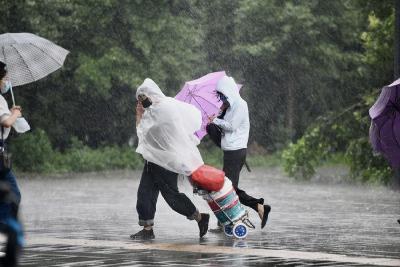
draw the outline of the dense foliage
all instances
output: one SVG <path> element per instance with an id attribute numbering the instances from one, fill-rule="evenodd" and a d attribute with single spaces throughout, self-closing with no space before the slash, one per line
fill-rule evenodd
<path id="1" fill-rule="evenodd" d="M 360 36 L 363 43 L 364 51 L 361 58 L 364 64 L 361 70 L 364 78 L 365 93 L 360 94 L 359 100 L 347 107 L 321 116 L 316 123 L 312 124 L 306 132 L 295 144 L 291 144 L 283 154 L 286 171 L 293 176 L 303 178 L 309 178 L 315 173 L 314 169 L 337 153 L 344 155 L 344 160 L 350 167 L 352 179 L 364 181 L 362 182 L 385 183 L 390 182 L 393 172 L 381 155 L 374 154 L 369 143 L 368 136 L 370 121 L 368 110 L 376 100 L 380 92 L 379 86 L 390 83 L 393 72 L 393 55 L 394 11 L 388 0 L 378 3 L 372 1 L 367 5 L 362 7 L 368 11 L 368 27 Z"/>
<path id="2" fill-rule="evenodd" d="M 135 90 L 145 77 L 152 77 L 168 95 L 175 95 L 186 80 L 194 79 L 208 72 L 224 69 L 244 85 L 242 94 L 249 104 L 252 125 L 250 143 L 269 152 L 280 151 L 293 141 L 284 154 L 286 167 L 290 174 L 309 177 L 322 159 L 327 159 L 334 153 L 344 154 L 353 171 L 353 175 L 369 181 L 373 175 L 378 180 L 387 180 L 388 172 L 387 164 L 381 158 L 373 156 L 368 143 L 368 122 L 367 110 L 377 93 L 378 88 L 391 81 L 393 65 L 393 0 L 358 0 L 310 1 L 250 0 L 213 1 L 185 0 L 152 1 L 134 0 L 13 0 L 0 0 L 2 15 L 0 19 L 0 32 L 31 32 L 51 40 L 71 51 L 61 70 L 34 84 L 15 88 L 17 103 L 23 107 L 25 116 L 33 126 L 33 132 L 12 139 L 17 166 L 24 171 L 45 171 L 49 169 L 78 170 L 117 168 L 138 166 L 139 162 L 132 149 L 136 141 L 134 120 Z M 121 164 L 110 159 L 119 158 Z"/>

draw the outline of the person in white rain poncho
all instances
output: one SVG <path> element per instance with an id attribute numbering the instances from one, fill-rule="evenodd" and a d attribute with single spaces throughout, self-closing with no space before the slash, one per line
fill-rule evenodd
<path id="1" fill-rule="evenodd" d="M 150 79 L 146 79 L 142 85 L 138 88 L 136 95 L 138 99 L 144 96 L 146 101 L 150 101 L 153 103 L 146 110 L 143 115 L 137 128 L 137 134 L 139 138 L 139 143 L 136 152 L 142 154 L 145 159 L 161 166 L 171 171 L 188 176 L 199 167 L 204 164 L 197 146 L 199 144 L 199 140 L 193 133 L 200 129 L 202 120 L 200 111 L 193 106 L 170 97 L 166 97 L 154 81 Z"/>
<path id="2" fill-rule="evenodd" d="M 139 142 L 136 152 L 141 154 L 145 160 L 145 164 L 137 193 L 137 203 L 136 207 L 139 217 L 139 224 L 145 228 L 135 234 L 131 235 L 131 239 L 154 239 L 153 226 L 157 200 L 159 191 L 170 207 L 175 211 L 185 216 L 190 220 L 196 220 L 198 224 L 200 237 L 204 236 L 208 229 L 209 214 L 200 213 L 188 197 L 178 191 L 177 182 L 178 174 L 183 174 L 187 176 L 204 164 L 197 146 L 199 142 L 193 133 L 201 127 L 201 114 L 195 107 L 164 95 L 161 90 L 153 80 L 146 78 L 142 85 L 137 88 L 136 97 L 138 103 L 136 109 L 136 123 Z"/>

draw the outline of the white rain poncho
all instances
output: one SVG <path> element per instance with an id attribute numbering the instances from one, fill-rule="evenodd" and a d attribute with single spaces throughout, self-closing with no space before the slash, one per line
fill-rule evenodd
<path id="1" fill-rule="evenodd" d="M 145 160 L 149 161 L 171 171 L 188 176 L 199 167 L 204 164 L 200 153 L 197 147 L 199 141 L 194 134 L 201 126 L 202 120 L 200 111 L 193 106 L 170 97 L 165 96 L 157 85 L 153 80 L 146 78 L 142 85 L 139 86 L 136 93 L 136 98 L 141 94 L 145 95 L 151 99 L 152 105 L 146 109 L 137 128 L 137 133 L 139 141 L 136 152 L 142 154 Z"/>

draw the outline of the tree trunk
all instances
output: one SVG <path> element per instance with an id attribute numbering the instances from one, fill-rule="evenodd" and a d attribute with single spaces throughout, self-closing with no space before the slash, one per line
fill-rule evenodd
<path id="1" fill-rule="evenodd" d="M 295 117 L 294 110 L 295 99 L 294 90 L 294 80 L 289 77 L 287 85 L 287 99 L 286 118 L 286 128 L 287 128 L 290 140 L 294 141 L 293 140 L 294 134 L 294 115 Z"/>

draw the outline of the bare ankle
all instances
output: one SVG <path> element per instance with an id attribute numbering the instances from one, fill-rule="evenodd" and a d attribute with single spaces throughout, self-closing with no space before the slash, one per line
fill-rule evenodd
<path id="1" fill-rule="evenodd" d="M 257 206 L 258 213 L 263 213 L 264 211 L 264 206 L 263 205 L 258 203 Z"/>

